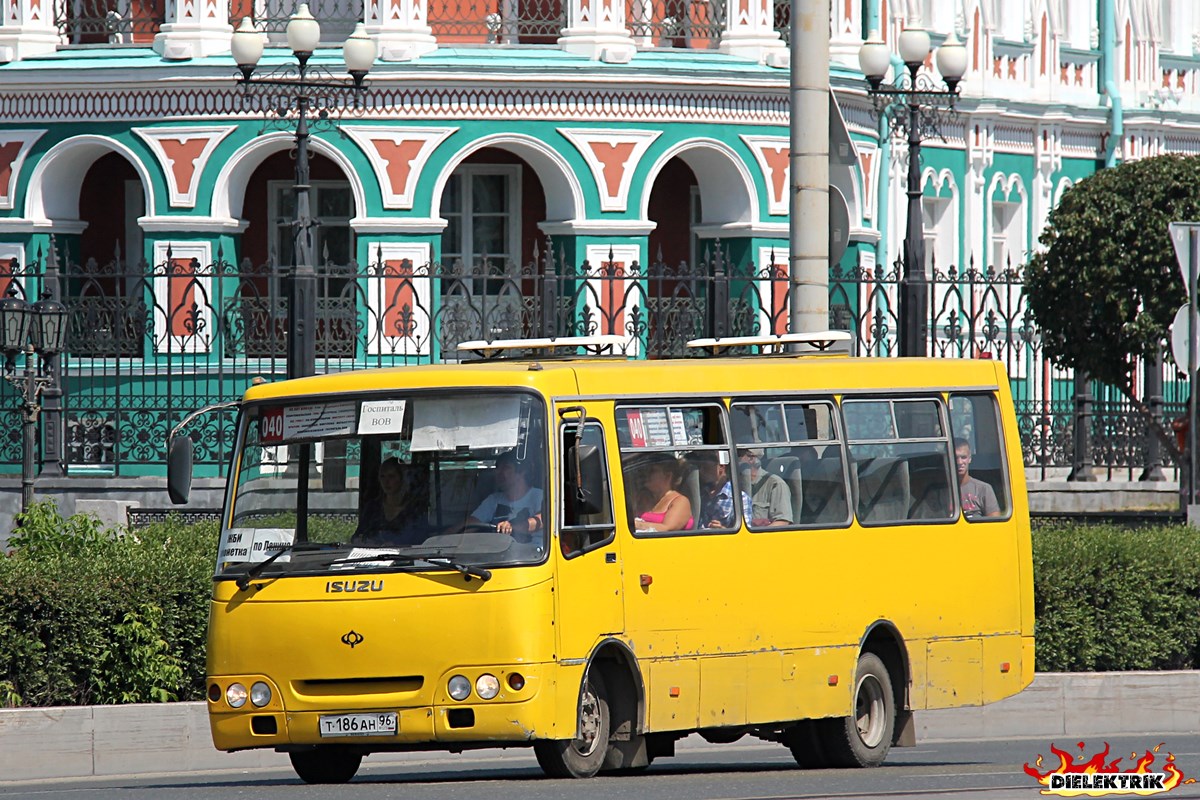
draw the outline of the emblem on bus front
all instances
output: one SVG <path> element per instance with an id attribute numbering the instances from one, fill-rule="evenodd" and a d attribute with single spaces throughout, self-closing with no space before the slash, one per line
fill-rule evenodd
<path id="1" fill-rule="evenodd" d="M 353 630 L 352 630 L 341 637 L 341 641 L 352 649 L 364 641 L 364 636 Z"/>

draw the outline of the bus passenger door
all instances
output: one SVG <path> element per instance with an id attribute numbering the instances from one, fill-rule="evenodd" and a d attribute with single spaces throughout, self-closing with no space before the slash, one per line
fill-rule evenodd
<path id="1" fill-rule="evenodd" d="M 622 594 L 622 565 L 616 543 L 608 464 L 603 427 L 597 419 L 589 417 L 578 440 L 579 415 L 560 423 L 558 487 L 560 498 L 559 533 L 555 557 L 558 564 L 555 589 L 557 601 L 555 628 L 557 632 L 558 660 L 587 658 L 595 644 L 609 635 L 622 633 L 624 626 Z"/>

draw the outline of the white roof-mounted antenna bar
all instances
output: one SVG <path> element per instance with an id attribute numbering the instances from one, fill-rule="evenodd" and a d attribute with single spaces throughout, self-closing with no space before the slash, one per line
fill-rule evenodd
<path id="1" fill-rule="evenodd" d="M 786 353 L 792 345 L 799 345 L 797 351 L 802 354 L 808 353 L 853 355 L 854 341 L 849 331 L 831 330 L 808 332 L 761 336 L 747 336 L 693 339 L 687 342 L 688 348 L 707 349 L 714 355 L 719 355 L 733 348 L 746 347 L 761 347 L 763 353 Z"/>
<path id="2" fill-rule="evenodd" d="M 599 356 L 606 355 L 623 356 L 628 345 L 626 337 L 615 335 L 594 335 L 569 337 L 494 340 L 490 341 L 480 340 L 460 342 L 457 349 L 461 352 L 470 353 L 482 358 L 496 358 L 512 354 L 520 354 L 524 351 L 550 351 L 564 349 L 582 350 L 585 354 Z"/>

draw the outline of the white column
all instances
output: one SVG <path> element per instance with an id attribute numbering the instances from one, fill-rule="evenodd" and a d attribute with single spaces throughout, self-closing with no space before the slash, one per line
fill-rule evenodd
<path id="1" fill-rule="evenodd" d="M 165 20 L 153 42 L 153 50 L 167 60 L 184 60 L 203 57 L 229 51 L 232 31 L 228 13 L 229 7 L 227 0 L 167 0 Z"/>
<path id="2" fill-rule="evenodd" d="M 627 63 L 637 50 L 626 26 L 626 9 L 625 0 L 569 0 L 567 25 L 558 41 L 558 45 L 563 51 L 611 63 Z"/>
<path id="3" fill-rule="evenodd" d="M 55 52 L 60 41 L 59 34 L 55 24 L 54 0 L 0 0 L 0 63 Z"/>
<path id="4" fill-rule="evenodd" d="M 367 0 L 364 4 L 364 21 L 367 33 L 375 39 L 381 61 L 409 61 L 436 50 L 437 42 L 428 23 L 428 10 L 426 0 Z"/>
<path id="5" fill-rule="evenodd" d="M 788 49 L 780 35 L 774 28 L 774 0 L 728 0 L 726 27 L 722 34 L 719 45 L 720 52 L 750 59 L 776 67 L 787 67 L 789 63 Z"/>

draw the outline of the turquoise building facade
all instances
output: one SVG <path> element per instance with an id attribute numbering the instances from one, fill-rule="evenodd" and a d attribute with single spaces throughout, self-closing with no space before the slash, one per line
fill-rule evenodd
<path id="1" fill-rule="evenodd" d="M 311 141 L 314 211 L 319 220 L 318 360 L 320 370 L 455 359 L 457 341 L 506 333 L 620 332 L 639 356 L 670 354 L 674 334 L 780 332 L 787 320 L 789 4 L 781 0 L 596 0 L 436 3 L 419 0 L 324 0 L 310 5 L 328 40 L 312 60 L 339 81 L 344 74 L 336 44 L 363 21 L 380 51 L 361 102 L 337 91 Z M 284 376 L 282 288 L 291 259 L 294 118 L 276 113 L 287 96 L 239 88 L 228 44 L 233 24 L 249 14 L 268 43 L 260 74 L 293 62 L 281 35 L 292 6 L 272 0 L 149 4 L 0 0 L 0 286 L 32 299 L 49 288 L 71 307 L 71 345 L 59 364 L 61 397 L 51 393 L 41 445 L 51 476 L 161 476 L 166 433 L 182 416 L 209 402 L 235 397 L 254 378 Z M 1069 186 L 1106 165 L 1167 152 L 1200 153 L 1200 12 L 1190 0 L 908 0 L 834 0 L 830 20 L 830 83 L 839 113 L 830 174 L 849 211 L 849 246 L 831 270 L 831 324 L 855 330 L 862 352 L 894 352 L 895 262 L 905 235 L 907 151 L 882 122 L 857 67 L 857 49 L 872 28 L 892 43 L 907 23 L 958 36 L 969 49 L 961 99 L 922 148 L 922 203 L 934 313 L 940 315 L 931 348 L 937 355 L 1004 358 L 1033 427 L 1071 396 L 1072 377 L 1047 364 L 1024 329 L 1019 280 L 995 276 L 1025 263 L 1051 210 Z M 0 471 L 20 472 L 19 400 L 4 386 Z M 217 416 L 200 435 L 200 460 L 216 475 L 226 455 L 231 421 Z"/>

